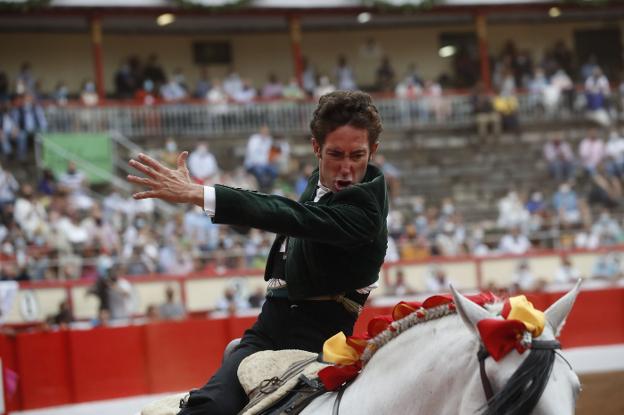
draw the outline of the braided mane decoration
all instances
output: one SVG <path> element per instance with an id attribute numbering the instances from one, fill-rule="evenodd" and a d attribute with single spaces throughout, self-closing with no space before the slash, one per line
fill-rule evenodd
<path id="1" fill-rule="evenodd" d="M 423 307 L 409 314 L 403 318 L 392 322 L 387 328 L 374 337 L 368 340 L 366 347 L 360 358 L 364 366 L 380 348 L 391 340 L 395 338 L 408 329 L 418 324 L 433 320 L 438 319 L 456 312 L 455 304 L 451 302 L 428 309 Z"/>

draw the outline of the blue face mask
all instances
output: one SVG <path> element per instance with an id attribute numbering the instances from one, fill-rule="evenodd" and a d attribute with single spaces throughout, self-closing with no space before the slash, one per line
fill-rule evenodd
<path id="1" fill-rule="evenodd" d="M 148 79 L 144 81 L 143 87 L 145 91 L 150 92 L 153 90 L 154 86 L 153 81 L 152 81 Z"/>

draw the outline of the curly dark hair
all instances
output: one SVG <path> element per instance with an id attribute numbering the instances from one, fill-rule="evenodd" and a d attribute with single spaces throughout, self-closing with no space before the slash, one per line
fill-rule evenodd
<path id="1" fill-rule="evenodd" d="M 310 122 L 310 127 L 313 137 L 323 146 L 326 136 L 341 126 L 349 125 L 356 128 L 366 129 L 368 133 L 369 147 L 378 142 L 382 127 L 381 119 L 377 109 L 373 103 L 371 97 L 366 93 L 358 91 L 335 91 L 322 96 Z"/>

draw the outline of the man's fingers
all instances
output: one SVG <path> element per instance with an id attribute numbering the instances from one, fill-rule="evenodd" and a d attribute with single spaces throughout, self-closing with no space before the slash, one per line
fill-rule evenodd
<path id="1" fill-rule="evenodd" d="M 147 175 L 152 178 L 156 178 L 157 174 L 157 172 L 153 169 L 146 165 L 140 162 L 133 159 L 129 161 L 129 165 L 139 171 Z"/>
<path id="2" fill-rule="evenodd" d="M 156 191 L 145 191 L 143 192 L 134 193 L 132 198 L 139 200 L 139 199 L 154 198 L 158 198 L 159 196 L 158 192 Z"/>
<path id="3" fill-rule="evenodd" d="M 156 171 L 158 172 L 162 172 L 168 169 L 156 160 L 147 155 L 143 153 L 140 153 L 137 158 L 143 163 L 152 168 Z"/>
<path id="4" fill-rule="evenodd" d="M 186 168 L 186 161 L 188 157 L 188 152 L 186 151 L 184 151 L 180 153 L 177 158 L 177 166 L 180 168 Z"/>
<path id="5" fill-rule="evenodd" d="M 133 175 L 127 175 L 127 179 L 129 182 L 149 187 L 153 188 L 157 186 L 157 183 L 152 180 L 146 178 L 140 177 Z"/>

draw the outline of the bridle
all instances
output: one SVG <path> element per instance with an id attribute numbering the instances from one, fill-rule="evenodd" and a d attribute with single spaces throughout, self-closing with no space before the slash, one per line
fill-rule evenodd
<path id="1" fill-rule="evenodd" d="M 480 377 L 488 405 L 494 395 L 493 388 L 485 370 L 485 359 L 490 356 L 486 349 L 482 345 L 477 353 L 480 369 Z M 551 350 L 554 354 L 556 349 L 561 349 L 561 346 L 559 342 L 555 340 L 533 340 L 530 344 L 530 349 L 537 350 Z"/>

